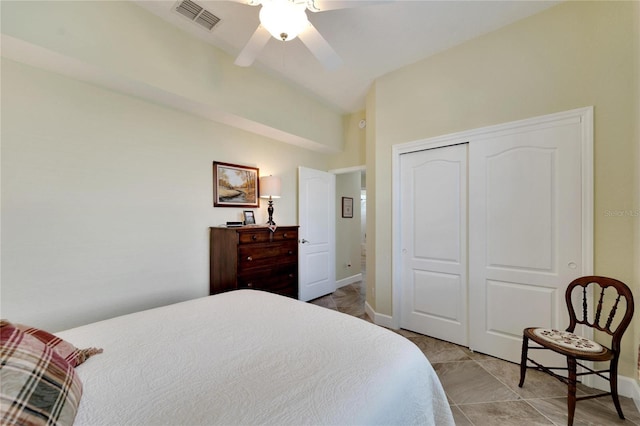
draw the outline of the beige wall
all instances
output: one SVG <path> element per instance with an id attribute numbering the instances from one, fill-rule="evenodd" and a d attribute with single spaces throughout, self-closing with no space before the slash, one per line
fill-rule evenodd
<path id="1" fill-rule="evenodd" d="M 376 269 L 367 278 L 375 280 L 375 310 L 383 314 L 392 315 L 391 262 L 391 147 L 395 144 L 592 105 L 595 113 L 595 273 L 612 276 L 627 282 L 638 293 L 640 282 L 635 264 L 640 255 L 637 235 L 634 241 L 634 230 L 640 218 L 632 215 L 609 217 L 607 211 L 632 211 L 639 189 L 637 177 L 638 151 L 638 79 L 638 2 L 567 2 L 546 11 L 397 71 L 378 79 L 369 96 L 367 107 L 368 133 L 367 144 L 368 190 L 376 213 L 368 216 L 369 235 L 375 235 L 375 254 L 370 250 L 368 267 Z M 624 342 L 621 369 L 623 375 L 635 377 L 638 325 L 636 320 Z"/>
<path id="2" fill-rule="evenodd" d="M 366 128 L 361 129 L 358 123 L 366 117 L 364 110 L 350 114 L 346 114 L 343 118 L 344 135 L 343 142 L 343 150 L 330 158 L 330 169 L 342 169 L 365 165 L 366 161 Z"/>
<path id="3" fill-rule="evenodd" d="M 138 310 L 208 295 L 209 259 L 208 227 L 222 224 L 229 220 L 241 220 L 242 208 L 213 208 L 212 161 L 221 161 L 258 167 L 262 173 L 282 176 L 283 196 L 276 203 L 276 221 L 280 224 L 297 224 L 297 169 L 298 165 L 327 170 L 327 155 L 292 146 L 49 72 L 3 59 L 1 73 L 2 129 L 1 183 L 2 205 L 2 234 L 1 307 L 2 317 L 54 331 Z M 265 202 L 255 211 L 258 224 L 266 222 Z"/>
<path id="4" fill-rule="evenodd" d="M 636 380 L 640 386 L 640 327 L 638 319 L 640 316 L 640 276 L 640 254 L 640 216 L 634 221 L 635 231 L 634 255 L 635 261 L 635 269 L 634 273 L 636 285 L 634 291 L 634 295 L 636 303 L 635 326 L 632 330 L 634 337 L 634 347 L 638 349 L 637 369 Z M 632 111 L 632 116 L 636 117 L 634 129 L 635 133 L 636 147 L 635 188 L 633 192 L 635 193 L 634 212 L 640 213 L 640 117 L 640 102 L 636 102 Z M 632 15 L 634 20 L 632 38 L 633 47 L 632 50 L 637 53 L 634 56 L 634 69 L 633 74 L 640 75 L 640 7 L 636 6 L 634 13 Z M 640 99 L 640 78 L 636 78 L 631 90 L 632 93 L 635 93 L 636 99 Z"/>
<path id="5" fill-rule="evenodd" d="M 382 282 L 378 282 L 376 273 L 378 269 L 377 264 L 378 255 L 377 247 L 378 241 L 376 235 L 378 220 L 377 222 L 376 214 L 378 210 L 382 210 L 384 206 L 377 206 L 377 174 L 377 140 L 376 136 L 377 122 L 377 100 L 376 83 L 374 83 L 367 94 L 366 101 L 366 114 L 367 118 L 366 135 L 366 143 L 367 147 L 365 153 L 367 169 L 366 185 L 367 191 L 366 222 L 366 233 L 367 237 L 366 246 L 366 254 L 367 258 L 366 267 L 366 302 L 374 311 L 378 311 L 377 304 L 377 290 L 378 286 L 384 290 L 390 286 L 390 282 L 386 285 Z"/>

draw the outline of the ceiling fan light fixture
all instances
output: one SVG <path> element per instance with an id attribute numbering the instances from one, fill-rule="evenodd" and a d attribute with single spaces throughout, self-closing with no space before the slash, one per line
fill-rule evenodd
<path id="1" fill-rule="evenodd" d="M 261 9 L 259 14 L 259 18 L 262 25 L 274 38 L 284 41 L 288 41 L 297 37 L 299 33 L 303 31 L 309 23 L 306 14 L 306 5 L 303 3 L 295 3 L 290 0 L 263 0 Z"/>

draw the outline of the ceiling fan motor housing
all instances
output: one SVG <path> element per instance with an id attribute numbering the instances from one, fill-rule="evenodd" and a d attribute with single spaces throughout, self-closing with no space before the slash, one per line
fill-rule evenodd
<path id="1" fill-rule="evenodd" d="M 263 0 L 259 16 L 260 21 L 263 27 L 267 29 L 274 38 L 286 41 L 296 38 L 309 24 L 306 13 L 306 3 L 295 3 L 288 0 Z"/>
<path id="2" fill-rule="evenodd" d="M 250 6 L 260 6 L 259 19 L 261 24 L 255 31 L 234 62 L 237 66 L 250 66 L 260 51 L 266 44 L 271 36 L 278 40 L 285 41 L 294 40 L 297 36 L 326 69 L 332 71 L 336 69 L 342 64 L 342 60 L 318 31 L 308 20 L 306 11 L 319 12 L 323 9 L 316 6 L 314 2 L 319 0 L 246 0 Z M 336 8 L 357 7 L 361 1 L 340 1 L 330 2 L 334 6 L 340 6 Z M 366 0 L 361 2 L 367 4 Z"/>

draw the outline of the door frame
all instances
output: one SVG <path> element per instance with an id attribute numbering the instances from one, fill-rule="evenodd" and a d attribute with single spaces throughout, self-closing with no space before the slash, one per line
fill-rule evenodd
<path id="1" fill-rule="evenodd" d="M 472 144 L 476 138 L 485 137 L 491 133 L 517 129 L 523 127 L 534 125 L 542 125 L 566 119 L 576 118 L 580 119 L 581 127 L 582 217 L 582 262 L 584 275 L 592 275 L 594 262 L 594 166 L 593 143 L 593 106 L 581 108 L 495 125 L 399 144 L 392 145 L 392 190 L 391 199 L 392 207 L 392 305 L 391 328 L 399 329 L 400 324 L 402 293 L 401 273 L 402 269 L 401 248 L 401 219 L 400 156 L 417 151 L 437 148 L 464 143 Z"/>

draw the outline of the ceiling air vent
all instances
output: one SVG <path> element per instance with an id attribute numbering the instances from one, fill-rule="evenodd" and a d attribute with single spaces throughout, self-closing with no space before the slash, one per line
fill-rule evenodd
<path id="1" fill-rule="evenodd" d="M 217 16 L 190 0 L 183 0 L 178 2 L 177 6 L 175 7 L 175 11 L 210 31 L 221 20 Z"/>

